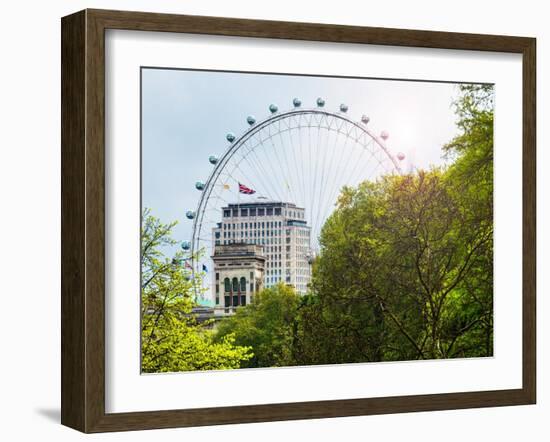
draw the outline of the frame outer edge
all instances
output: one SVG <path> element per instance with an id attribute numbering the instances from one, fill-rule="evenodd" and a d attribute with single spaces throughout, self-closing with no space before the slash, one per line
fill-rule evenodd
<path id="1" fill-rule="evenodd" d="M 86 343 L 86 370 L 85 374 L 86 392 L 86 401 L 85 405 L 86 419 L 84 432 L 95 432 L 105 416 L 105 288 L 105 169 L 105 39 L 103 22 L 90 10 L 86 10 L 86 21 L 85 61 L 87 67 L 85 75 L 86 121 L 85 165 L 86 176 L 85 183 L 86 212 L 85 216 L 86 244 L 85 316 L 86 326 L 85 333 Z"/>
<path id="2" fill-rule="evenodd" d="M 85 213 L 84 182 L 85 171 L 84 160 L 86 126 L 85 121 L 85 13 L 82 11 L 63 18 L 61 22 L 61 101 L 62 105 L 61 128 L 61 231 L 62 240 L 61 255 L 61 424 L 84 431 L 86 418 L 85 414 L 86 392 L 84 375 L 86 358 L 84 310 L 85 300 L 85 240 L 84 219 Z"/>
<path id="3" fill-rule="evenodd" d="M 536 205 L 536 156 L 537 152 L 536 145 L 536 38 L 531 38 L 526 42 L 523 52 L 523 172 L 523 310 L 523 389 L 528 403 L 536 404 L 536 374 L 537 370 L 536 345 L 536 267 L 537 255 L 536 230 L 537 226 L 536 219 L 537 214 Z"/>
<path id="4" fill-rule="evenodd" d="M 320 418 L 526 404 L 536 403 L 535 313 L 536 267 L 535 245 L 536 235 L 536 203 L 535 64 L 536 40 L 531 38 L 311 24 L 100 10 L 84 10 L 62 19 L 62 352 L 62 424 L 87 433 L 96 432 Z M 150 31 L 183 32 L 255 37 L 384 44 L 398 46 L 480 50 L 523 53 L 523 168 L 524 180 L 523 213 L 524 226 L 523 247 L 523 389 L 491 391 L 280 404 L 105 414 L 105 164 L 105 28 Z"/>

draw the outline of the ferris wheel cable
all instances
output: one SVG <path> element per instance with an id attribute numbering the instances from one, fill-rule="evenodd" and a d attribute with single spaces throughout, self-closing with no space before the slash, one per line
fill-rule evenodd
<path id="1" fill-rule="evenodd" d="M 286 123 L 289 129 L 285 132 L 287 135 L 290 142 L 291 150 L 293 155 L 294 163 L 295 168 L 298 176 L 298 173 L 296 155 L 297 153 L 295 147 L 292 135 L 289 124 L 286 120 L 285 122 Z M 300 203 L 296 202 L 294 203 L 304 206 L 306 202 L 305 199 L 305 187 L 302 187 L 301 190 L 302 197 L 302 201 Z M 281 145 L 285 146 L 285 144 L 282 138 L 282 132 L 280 132 Z M 301 143 L 300 146 L 300 152 L 302 151 L 301 147 Z M 302 165 L 303 167 L 303 161 L 302 163 L 301 161 Z"/>
<path id="2" fill-rule="evenodd" d="M 317 143 L 322 152 L 321 158 L 321 165 L 319 175 L 320 175 L 317 184 L 314 184 L 314 191 L 316 203 L 314 204 L 318 207 L 312 207 L 316 212 L 315 218 L 313 218 L 313 212 L 311 218 L 316 220 L 316 225 L 319 220 L 320 210 L 321 206 L 323 203 L 322 197 L 325 190 L 325 179 L 328 174 L 326 173 L 325 169 L 326 157 L 328 148 L 323 149 L 320 141 L 320 137 L 321 129 L 318 129 L 317 138 Z M 317 180 L 317 174 L 314 179 Z M 316 196 L 318 193 L 318 197 Z"/>
<path id="3" fill-rule="evenodd" d="M 253 183 L 257 183 L 257 182 L 253 180 L 246 174 L 244 172 L 240 167 L 239 164 L 241 163 L 237 163 L 236 165 L 235 163 L 235 168 L 239 170 L 244 178 L 251 184 L 248 185 L 256 185 Z M 265 182 L 262 186 L 262 187 L 264 191 L 269 198 L 273 198 L 272 194 L 268 191 L 268 186 L 265 186 Z M 249 157 L 243 157 L 244 161 L 245 159 L 250 166 L 251 162 L 248 158 Z M 232 175 L 233 180 L 238 183 L 238 179 L 237 181 Z M 263 178 L 262 180 L 262 184 L 263 182 Z M 260 186 L 255 186 L 258 187 Z"/>
<path id="4" fill-rule="evenodd" d="M 250 165 L 253 161 L 256 165 L 255 170 L 261 172 L 257 175 L 263 184 L 264 182 L 264 187 L 267 183 L 266 189 L 269 189 L 270 193 L 273 192 L 272 195 L 276 196 L 278 200 L 281 198 L 278 187 L 272 180 L 273 173 L 269 173 L 264 167 L 261 160 L 255 151 L 251 151 L 251 156 L 246 158 Z M 272 164 L 269 160 L 267 163 Z"/>
<path id="5" fill-rule="evenodd" d="M 248 158 L 248 154 L 257 148 L 260 144 L 259 142 L 252 146 L 248 145 L 249 140 L 246 140 L 241 147 L 246 148 L 246 152 L 241 153 L 241 157 L 238 163 L 235 164 L 240 164 L 245 159 L 250 166 L 252 160 Z M 265 176 L 269 176 L 266 172 L 260 173 L 258 172 L 259 167 L 253 167 L 252 169 L 256 175 L 262 183 L 262 185 L 266 191 L 269 190 L 270 186 L 276 190 L 276 185 L 274 188 L 271 184 L 266 186 L 266 183 L 263 178 Z M 268 196 L 273 199 L 270 191 Z"/>
<path id="6" fill-rule="evenodd" d="M 338 192 L 341 190 L 341 183 L 335 178 L 328 194 L 330 196 L 327 199 L 322 211 L 322 215 L 321 219 L 325 220 L 329 215 L 331 210 L 335 205 L 334 203 L 337 199 Z M 351 183 L 354 181 L 349 181 L 347 182 Z M 357 161 L 356 164 L 357 167 Z"/>
<path id="7" fill-rule="evenodd" d="M 300 161 L 298 155 L 298 150 L 294 139 L 294 135 L 292 130 L 293 126 L 291 123 L 296 121 L 296 117 L 291 117 L 291 118 L 281 121 L 281 127 L 284 123 L 285 127 L 280 131 L 279 136 L 280 143 L 286 154 L 286 149 L 290 149 L 290 151 L 292 158 L 288 155 L 289 159 L 288 174 L 289 178 L 292 182 L 294 187 L 296 187 L 299 193 L 299 198 L 292 202 L 302 207 L 305 203 L 305 195 L 303 187 L 300 183 L 300 173 L 298 167 Z M 282 136 L 284 133 L 288 139 L 288 144 L 284 141 Z M 302 148 L 299 144 L 298 147 Z"/>
<path id="8" fill-rule="evenodd" d="M 340 154 L 338 160 L 334 175 L 334 179 L 332 181 L 331 187 L 328 188 L 330 189 L 329 193 L 331 202 L 335 191 L 333 189 L 340 184 L 343 174 L 339 174 L 342 161 L 342 157 L 346 155 Z M 340 152 L 346 152 L 347 145 L 349 138 L 346 136 L 344 141 L 344 145 L 342 149 L 339 149 Z M 315 235 L 318 236 L 318 232 L 317 228 L 320 221 L 316 219 L 315 230 Z M 350 156 L 348 156 L 348 164 L 349 160 Z M 339 133 L 340 131 L 342 127 L 340 127 Z M 316 240 L 317 242 L 317 237 Z"/>
<path id="9" fill-rule="evenodd" d="M 317 181 L 319 161 L 319 155 L 314 155 L 313 181 L 311 184 L 311 178 L 309 179 L 311 185 L 310 192 L 310 198 L 311 204 L 312 218 L 313 220 L 313 213 L 316 208 L 316 198 L 315 198 L 317 187 Z M 312 139 L 311 135 L 312 129 L 309 125 L 308 132 L 308 147 L 310 155 L 311 160 L 311 149 Z"/>
<path id="10" fill-rule="evenodd" d="M 272 176 L 274 179 L 277 175 L 277 173 L 275 169 L 273 163 L 275 162 L 271 161 L 267 161 L 267 162 L 270 166 L 273 173 L 271 174 L 266 174 L 271 184 L 273 184 L 272 179 L 271 181 Z M 267 153 L 265 146 L 262 140 L 260 140 L 260 147 L 263 148 L 264 153 Z M 275 189 L 278 196 L 280 197 L 278 186 L 275 183 Z M 256 155 L 256 159 L 257 157 L 259 164 L 263 163 L 261 162 L 254 149 L 253 154 Z"/>
<path id="11" fill-rule="evenodd" d="M 367 148 L 363 148 L 361 151 L 359 158 L 351 172 L 350 175 L 353 179 L 352 178 L 352 182 L 356 182 L 360 180 L 361 178 L 361 169 L 357 172 L 359 164 L 362 164 L 362 160 L 366 152 L 371 152 Z M 357 173 L 360 175 L 356 178 L 357 174 Z M 372 139 L 370 143 L 373 143 Z"/>
<path id="12" fill-rule="evenodd" d="M 397 163 L 389 153 L 381 141 L 377 140 L 375 136 L 365 128 L 350 120 L 347 116 L 337 115 L 332 112 L 321 111 L 317 110 L 311 110 L 305 111 L 301 110 L 297 111 L 290 111 L 279 115 L 275 118 L 269 118 L 257 125 L 263 127 L 268 126 L 275 121 L 285 121 L 290 118 L 295 119 L 304 115 L 312 115 L 316 117 L 321 114 L 328 116 L 333 120 L 342 122 L 344 120 L 353 125 L 360 128 L 363 132 L 367 132 L 371 138 L 375 139 L 376 142 L 393 163 L 395 169 L 399 170 Z M 215 182 L 220 171 L 224 169 L 224 164 L 238 149 L 239 142 L 249 136 L 253 131 L 249 130 L 234 143 L 228 150 L 210 176 L 207 184 L 211 182 Z M 199 216 L 195 217 L 194 226 L 201 226 L 199 222 L 201 215 L 201 209 L 204 205 L 208 197 L 212 190 L 211 186 L 206 185 L 208 192 L 204 192 L 201 198 L 197 212 Z M 294 128 L 299 132 L 303 126 L 313 126 L 312 118 L 309 118 L 309 123 L 303 118 L 298 118 L 299 122 L 298 127 Z M 340 124 L 340 126 L 336 125 L 338 133 L 342 133 L 343 124 Z M 327 127 L 333 128 L 328 118 L 327 119 Z M 317 125 L 324 120 L 315 118 Z M 193 248 L 196 249 L 195 240 L 193 243 Z M 197 237 L 200 235 L 195 235 L 195 228 L 193 237 Z M 292 135 L 290 128 L 288 134 Z M 356 141 L 361 137 L 355 137 Z M 302 180 L 306 177 L 302 174 Z M 304 166 L 303 160 L 300 165 Z M 268 131 L 270 135 L 271 137 L 271 131 Z M 306 121 L 305 125 L 302 121 Z M 297 152 L 293 149 L 293 153 Z"/>
<path id="13" fill-rule="evenodd" d="M 306 163 L 304 160 L 304 152 L 300 138 L 298 136 L 298 141 L 299 153 L 295 146 L 294 139 L 292 131 L 288 130 L 288 136 L 291 142 L 291 149 L 293 157 L 294 163 L 294 168 L 296 175 L 296 180 L 297 186 L 300 188 L 301 200 L 299 201 L 294 202 L 308 211 L 306 198 L 307 196 L 306 181 L 305 176 L 304 167 Z M 297 166 L 300 165 L 300 168 Z"/>
<path id="14" fill-rule="evenodd" d="M 269 136 L 266 141 L 268 141 L 271 145 L 271 150 L 274 154 L 276 159 L 273 163 L 279 166 L 279 171 L 276 172 L 275 176 L 283 176 L 284 172 L 281 159 L 280 159 L 277 147 L 274 145 L 272 136 L 271 135 L 271 131 L 272 130 L 268 129 L 268 134 Z M 281 172 L 281 174 L 278 173 Z"/>
<path id="15" fill-rule="evenodd" d="M 323 190 L 328 182 L 328 174 L 323 174 L 321 181 L 321 185 L 319 187 L 319 201 L 321 201 L 322 195 Z M 317 219 L 319 219 L 320 215 L 326 211 L 321 211 L 321 207 L 326 207 L 327 203 L 330 207 L 331 201 L 326 198 L 323 203 L 319 205 L 317 213 Z M 323 163 L 322 170 L 325 171 L 325 161 L 327 154 L 329 150 L 329 137 L 327 134 L 324 152 L 324 158 Z M 333 163 L 329 162 L 329 167 Z M 327 133 L 330 134 L 330 132 Z M 334 152 L 331 153 L 334 154 Z"/>
<path id="16" fill-rule="evenodd" d="M 331 187 L 330 196 L 329 200 L 331 201 L 336 198 L 336 194 L 335 196 L 334 193 L 339 191 L 340 189 L 341 179 L 335 178 L 333 182 L 335 184 L 339 186 L 335 189 L 333 188 L 335 187 Z M 363 145 L 359 145 L 364 149 L 367 149 L 368 143 L 367 146 Z M 346 146 L 349 139 L 350 138 L 346 137 Z M 354 147 L 359 147 L 356 142 L 356 144 L 354 144 Z M 348 160 L 353 156 L 349 155 Z M 356 168 L 358 163 L 359 162 L 356 162 Z M 345 172 L 346 168 L 344 168 Z M 345 145 L 344 148 L 345 150 Z"/>
<path id="17" fill-rule="evenodd" d="M 296 195 L 291 202 L 299 205 L 303 205 L 303 190 L 299 183 L 299 178 L 300 176 L 298 168 L 298 163 L 295 150 L 291 148 L 292 154 L 292 159 L 289 159 L 286 152 L 287 146 L 283 141 L 282 136 L 280 131 L 279 133 L 279 138 L 281 142 L 281 149 L 285 158 L 288 174 L 288 179 L 292 184 L 292 188 L 296 190 Z M 279 129 L 281 128 L 281 124 L 279 122 Z M 292 176 L 293 171 L 296 173 Z M 296 179 L 293 179 L 295 175 Z M 299 196 L 300 200 L 297 200 Z"/>
<path id="18" fill-rule="evenodd" d="M 281 176 L 284 176 L 287 188 L 290 194 L 289 199 L 294 200 L 296 199 L 294 195 L 294 185 L 290 186 L 291 179 L 290 178 L 290 166 L 287 159 L 286 153 L 286 149 L 284 149 L 284 146 L 281 146 L 282 155 L 280 156 L 284 157 L 285 165 L 287 167 L 283 167 L 282 161 L 279 160 L 278 148 L 275 146 L 274 141 L 272 136 L 268 137 L 272 147 L 272 148 L 275 153 L 277 160 L 276 162 L 279 164 L 281 172 Z M 289 176 L 287 179 L 284 169 L 288 170 Z M 270 133 L 271 136 L 271 130 Z"/>
<path id="19" fill-rule="evenodd" d="M 311 124 L 307 124 L 308 129 L 307 134 L 307 142 L 309 158 L 309 164 L 312 164 L 314 159 L 314 164 L 313 181 L 310 175 L 309 184 L 309 206 L 312 213 L 313 214 L 315 203 L 315 197 L 314 199 L 317 173 L 318 161 L 318 156 L 314 155 L 312 157 L 312 128 Z"/>

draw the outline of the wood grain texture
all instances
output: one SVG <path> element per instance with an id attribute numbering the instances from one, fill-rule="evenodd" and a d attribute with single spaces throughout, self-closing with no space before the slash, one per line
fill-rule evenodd
<path id="1" fill-rule="evenodd" d="M 61 57 L 62 61 L 61 78 L 62 125 L 61 136 L 62 147 L 61 164 L 61 228 L 62 238 L 61 251 L 62 255 L 61 272 L 61 318 L 62 322 L 61 345 L 62 360 L 61 365 L 62 387 L 61 410 L 61 423 L 79 429 L 85 428 L 85 384 L 83 375 L 85 371 L 85 286 L 85 199 L 84 190 L 85 168 L 84 154 L 85 144 L 85 56 L 83 49 L 85 38 L 85 12 L 80 12 L 63 19 Z"/>
<path id="2" fill-rule="evenodd" d="M 62 423 L 84 432 L 114 431 L 300 419 L 527 404 L 533 404 L 536 398 L 535 305 L 536 277 L 536 228 L 535 83 L 536 77 L 535 40 L 531 38 L 316 24 L 234 19 L 116 11 L 85 10 L 62 19 Z M 416 47 L 521 53 L 523 60 L 523 387 L 515 390 L 489 391 L 294 403 L 112 414 L 105 414 L 105 123 L 105 29 L 116 29 L 203 34 Z"/>

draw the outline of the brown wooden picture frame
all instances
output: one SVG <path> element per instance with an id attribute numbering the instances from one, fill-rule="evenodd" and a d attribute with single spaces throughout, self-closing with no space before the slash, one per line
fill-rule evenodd
<path id="1" fill-rule="evenodd" d="M 84 432 L 98 432 L 301 419 L 528 404 L 534 404 L 536 400 L 536 72 L 536 40 L 532 38 L 302 23 L 99 10 L 84 10 L 62 19 L 62 298 L 61 308 L 62 324 L 62 397 L 61 420 L 63 424 Z M 521 53 L 523 70 L 523 237 L 522 352 L 523 386 L 519 389 L 305 402 L 109 414 L 105 412 L 105 113 L 105 29 L 152 31 L 382 45 L 408 47 Z"/>

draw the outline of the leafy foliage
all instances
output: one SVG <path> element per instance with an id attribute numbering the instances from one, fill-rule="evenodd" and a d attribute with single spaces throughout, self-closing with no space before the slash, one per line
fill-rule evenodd
<path id="1" fill-rule="evenodd" d="M 493 317 L 493 88 L 488 85 L 463 85 L 455 105 L 458 121 L 459 135 L 444 147 L 444 152 L 452 162 L 445 168 L 414 172 L 403 176 L 386 175 L 376 182 L 364 182 L 356 188 L 345 188 L 340 195 L 337 208 L 324 225 L 320 239 L 321 253 L 314 263 L 311 294 L 300 298 L 284 286 L 264 291 L 255 303 L 240 310 L 220 325 L 216 339 L 234 334 L 237 344 L 251 346 L 256 355 L 243 366 L 270 366 L 467 357 L 492 355 Z"/>
<path id="2" fill-rule="evenodd" d="M 459 134 L 442 149 L 451 162 L 447 167 L 381 177 L 377 182 L 365 182 L 354 188 L 343 188 L 336 209 L 323 226 L 320 240 L 321 252 L 313 264 L 313 278 L 308 296 L 300 296 L 290 287 L 280 284 L 256 294 L 253 302 L 237 309 L 236 315 L 225 318 L 212 330 L 197 322 L 193 312 L 192 288 L 186 269 L 178 264 L 183 257 L 178 253 L 171 262 L 158 251 L 162 246 L 173 244 L 169 236 L 173 224 L 165 225 L 145 211 L 142 234 L 142 358 L 144 371 L 170 371 L 324 364 L 379 361 L 491 356 L 493 352 L 493 88 L 489 85 L 462 85 L 455 105 Z"/>
<path id="3" fill-rule="evenodd" d="M 252 355 L 249 348 L 234 345 L 234 336 L 228 335 L 218 342 L 214 342 L 212 332 L 207 329 L 208 323 L 199 324 L 193 312 L 194 302 L 192 295 L 193 291 L 188 272 L 182 264 L 183 258 L 182 253 L 177 253 L 171 260 L 164 257 L 160 249 L 163 246 L 172 245 L 176 243 L 170 236 L 171 230 L 175 224 L 163 224 L 146 209 L 142 216 L 141 245 L 141 300 L 142 368 L 143 372 L 160 372 L 238 368 L 242 361 L 249 359 Z"/>
<path id="4" fill-rule="evenodd" d="M 223 340 L 230 336 L 235 336 L 235 345 L 254 348 L 254 356 L 242 365 L 248 367 L 268 367 L 293 365 L 292 349 L 294 324 L 300 299 L 294 289 L 283 284 L 279 284 L 273 287 L 263 290 L 255 296 L 254 302 L 237 310 L 236 314 L 221 322 L 217 331 L 217 340 Z"/>

